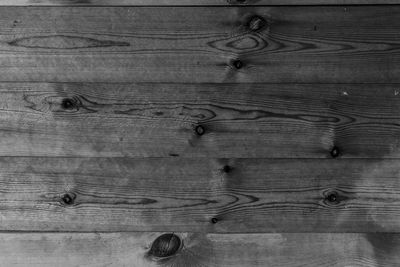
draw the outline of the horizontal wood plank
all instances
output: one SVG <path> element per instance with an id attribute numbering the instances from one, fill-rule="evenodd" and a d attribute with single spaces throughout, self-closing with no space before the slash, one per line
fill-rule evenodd
<path id="1" fill-rule="evenodd" d="M 335 146 L 342 158 L 399 158 L 400 146 L 400 87 L 396 85 L 353 85 L 345 84 L 331 85 L 236 84 L 122 84 L 36 83 L 0 83 L 0 156 L 47 156 L 112 157 L 177 157 L 267 158 L 331 158 Z"/>
<path id="2" fill-rule="evenodd" d="M 156 259 L 148 256 L 154 241 L 161 233 L 102 233 L 70 234 L 28 233 L 26 234 L 0 234 L 0 261 L 5 266 L 72 266 L 91 266 L 95 267 L 104 266 L 133 267 L 160 266 L 164 267 L 168 266 L 181 267 L 191 266 L 198 267 L 202 266 L 213 267 L 245 267 L 270 266 L 295 267 L 305 266 L 314 267 L 340 267 L 344 266 L 385 267 L 397 266 L 400 261 L 400 234 L 236 234 L 232 235 L 210 234 L 176 233 L 175 236 L 179 237 L 183 245 L 174 256 L 163 259 Z"/>
<path id="3" fill-rule="evenodd" d="M 47 158 L 1 157 L 0 162 L 1 191 L 0 198 L 1 219 L 0 230 L 53 231 L 183 231 L 229 233 L 281 232 L 400 232 L 400 197 L 399 160 L 374 160 L 358 159 L 335 160 L 235 159 L 194 159 L 166 158 L 140 159 L 112 158 Z"/>
<path id="4" fill-rule="evenodd" d="M 320 6 L 300 7 L 296 6 L 256 7 L 199 7 L 194 9 L 189 7 L 5 7 L 0 9 L 0 56 L 2 64 L 0 71 L 0 81 L 34 82 L 181 82 L 202 83 L 206 82 L 225 83 L 263 82 L 270 83 L 400 83 L 400 38 L 398 34 L 400 30 L 400 6 Z"/>
<path id="5" fill-rule="evenodd" d="M 0 0 L 0 6 L 42 6 L 40 5 L 49 6 L 206 6 L 210 5 L 215 6 L 244 5 L 244 6 L 253 5 L 355 5 L 353 4 L 362 5 L 377 5 L 400 4 L 400 0 L 195 0 L 197 1 L 189 0 L 82 0 L 78 1 L 74 0 Z"/>

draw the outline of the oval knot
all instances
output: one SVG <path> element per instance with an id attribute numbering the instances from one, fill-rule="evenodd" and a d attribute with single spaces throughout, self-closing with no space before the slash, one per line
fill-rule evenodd
<path id="1" fill-rule="evenodd" d="M 162 258 L 169 257 L 177 253 L 180 248 L 182 243 L 180 238 L 177 235 L 173 234 L 163 234 L 154 240 L 148 254 L 155 257 Z"/>

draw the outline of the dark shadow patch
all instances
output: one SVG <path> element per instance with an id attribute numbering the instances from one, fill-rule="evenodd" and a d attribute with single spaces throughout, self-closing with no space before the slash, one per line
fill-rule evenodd
<path id="1" fill-rule="evenodd" d="M 400 249 L 400 238 L 399 234 L 393 233 L 366 233 L 366 238 L 373 248 L 374 252 L 374 259 L 376 260 L 377 266 L 396 266 L 400 261 L 400 257 L 399 253 Z"/>

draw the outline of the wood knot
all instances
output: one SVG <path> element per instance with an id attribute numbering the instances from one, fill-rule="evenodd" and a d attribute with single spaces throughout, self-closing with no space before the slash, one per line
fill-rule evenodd
<path id="1" fill-rule="evenodd" d="M 228 173 L 230 173 L 233 169 L 231 166 L 227 165 L 226 165 L 222 168 L 223 172 Z"/>
<path id="2" fill-rule="evenodd" d="M 334 146 L 331 150 L 330 154 L 332 158 L 336 158 L 340 156 L 341 154 L 341 153 L 338 147 L 336 146 Z"/>
<path id="3" fill-rule="evenodd" d="M 177 253 L 181 247 L 182 246 L 182 242 L 180 238 L 176 235 L 174 234 L 163 234 L 154 240 L 150 249 L 147 256 L 151 256 L 159 258 L 163 258 L 170 257 Z"/>
<path id="4" fill-rule="evenodd" d="M 195 133 L 199 136 L 203 136 L 201 135 L 205 134 L 205 128 L 203 126 L 199 125 L 198 124 L 195 128 Z"/>
<path id="5" fill-rule="evenodd" d="M 61 104 L 62 108 L 68 110 L 73 109 L 76 105 L 75 101 L 73 99 L 69 98 L 64 98 L 66 99 L 63 99 Z"/>
<path id="6" fill-rule="evenodd" d="M 72 193 L 67 193 L 65 194 L 61 197 L 62 204 L 63 203 L 65 205 L 70 206 L 68 205 L 73 205 L 74 203 L 74 201 L 76 197 L 76 195 Z"/>
<path id="7" fill-rule="evenodd" d="M 257 16 L 254 16 L 248 21 L 247 26 L 251 31 L 257 31 L 261 29 L 266 25 L 266 21 L 261 17 Z"/>
<path id="8" fill-rule="evenodd" d="M 330 189 L 323 192 L 323 203 L 328 206 L 331 207 L 345 207 L 345 203 L 351 200 L 351 193 L 338 189 Z"/>
<path id="9" fill-rule="evenodd" d="M 238 59 L 234 60 L 231 62 L 231 64 L 234 68 L 239 70 L 239 69 L 243 68 L 244 65 L 242 61 Z"/>
<path id="10" fill-rule="evenodd" d="M 218 218 L 214 217 L 211 219 L 211 223 L 214 224 L 218 223 L 219 219 L 218 221 Z"/>
<path id="11" fill-rule="evenodd" d="M 336 192 L 331 192 L 327 194 L 325 198 L 328 202 L 333 203 L 337 203 L 339 202 L 338 193 Z"/>

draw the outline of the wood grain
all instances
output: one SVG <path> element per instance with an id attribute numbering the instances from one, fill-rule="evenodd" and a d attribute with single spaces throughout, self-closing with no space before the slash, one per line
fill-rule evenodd
<path id="1" fill-rule="evenodd" d="M 134 82 L 243 83 L 247 82 L 266 83 L 400 83 L 400 58 L 399 54 L 400 40 L 400 21 L 398 17 L 400 6 L 312 6 L 308 7 L 290 6 L 269 7 L 255 6 L 248 7 L 145 7 L 8 7 L 0 9 L 0 56 L 2 64 L 0 71 L 0 81 L 29 82 Z M 234 60 L 241 60 L 240 69 L 235 68 Z M 259 22 L 251 20 L 259 17 Z"/>
<path id="2" fill-rule="evenodd" d="M 356 5 L 371 5 L 369 4 L 377 5 L 400 4 L 400 0 L 243 0 L 195 0 L 197 1 L 189 0 L 0 0 L 0 6 L 42 6 L 40 5 L 49 6 L 209 6 L 207 5 L 216 6 L 243 5 L 245 6 L 250 5 Z"/>
<path id="3" fill-rule="evenodd" d="M 228 233 L 289 232 L 398 232 L 400 228 L 400 197 L 399 160 L 376 160 L 356 159 L 352 160 L 270 159 L 199 159 L 161 158 L 145 159 L 107 158 L 49 158 L 1 157 L 0 162 L 1 193 L 0 197 L 1 221 L 0 230 L 9 231 L 177 231 Z"/>
<path id="4" fill-rule="evenodd" d="M 141 84 L 19 83 L 0 83 L 0 156 L 47 156 L 114 157 L 172 157 L 269 158 L 332 158 L 331 151 L 336 145 L 342 158 L 399 158 L 400 154 L 400 115 L 400 87 L 396 85 L 362 84 L 357 85 L 343 84 L 334 85 L 320 84 L 287 85 L 277 84 Z M 205 134 L 197 135 L 196 126 L 202 126 Z"/>
<path id="5" fill-rule="evenodd" d="M 303 266 L 316 267 L 340 267 L 344 266 L 367 267 L 389 267 L 396 266 L 400 259 L 400 236 L 396 234 L 237 234 L 229 235 L 213 234 L 175 233 L 183 240 L 183 248 L 174 256 L 164 259 L 158 260 L 146 257 L 152 242 L 160 233 L 150 233 L 116 233 L 54 234 L 41 233 L 29 234 L 0 234 L 0 260 L 4 266 L 94 266 L 99 267 L 104 266 L 133 267 L 162 266 L 187 267 L 185 266 L 201 267 L 205 266 L 210 267 L 274 266 L 297 267 Z"/>

